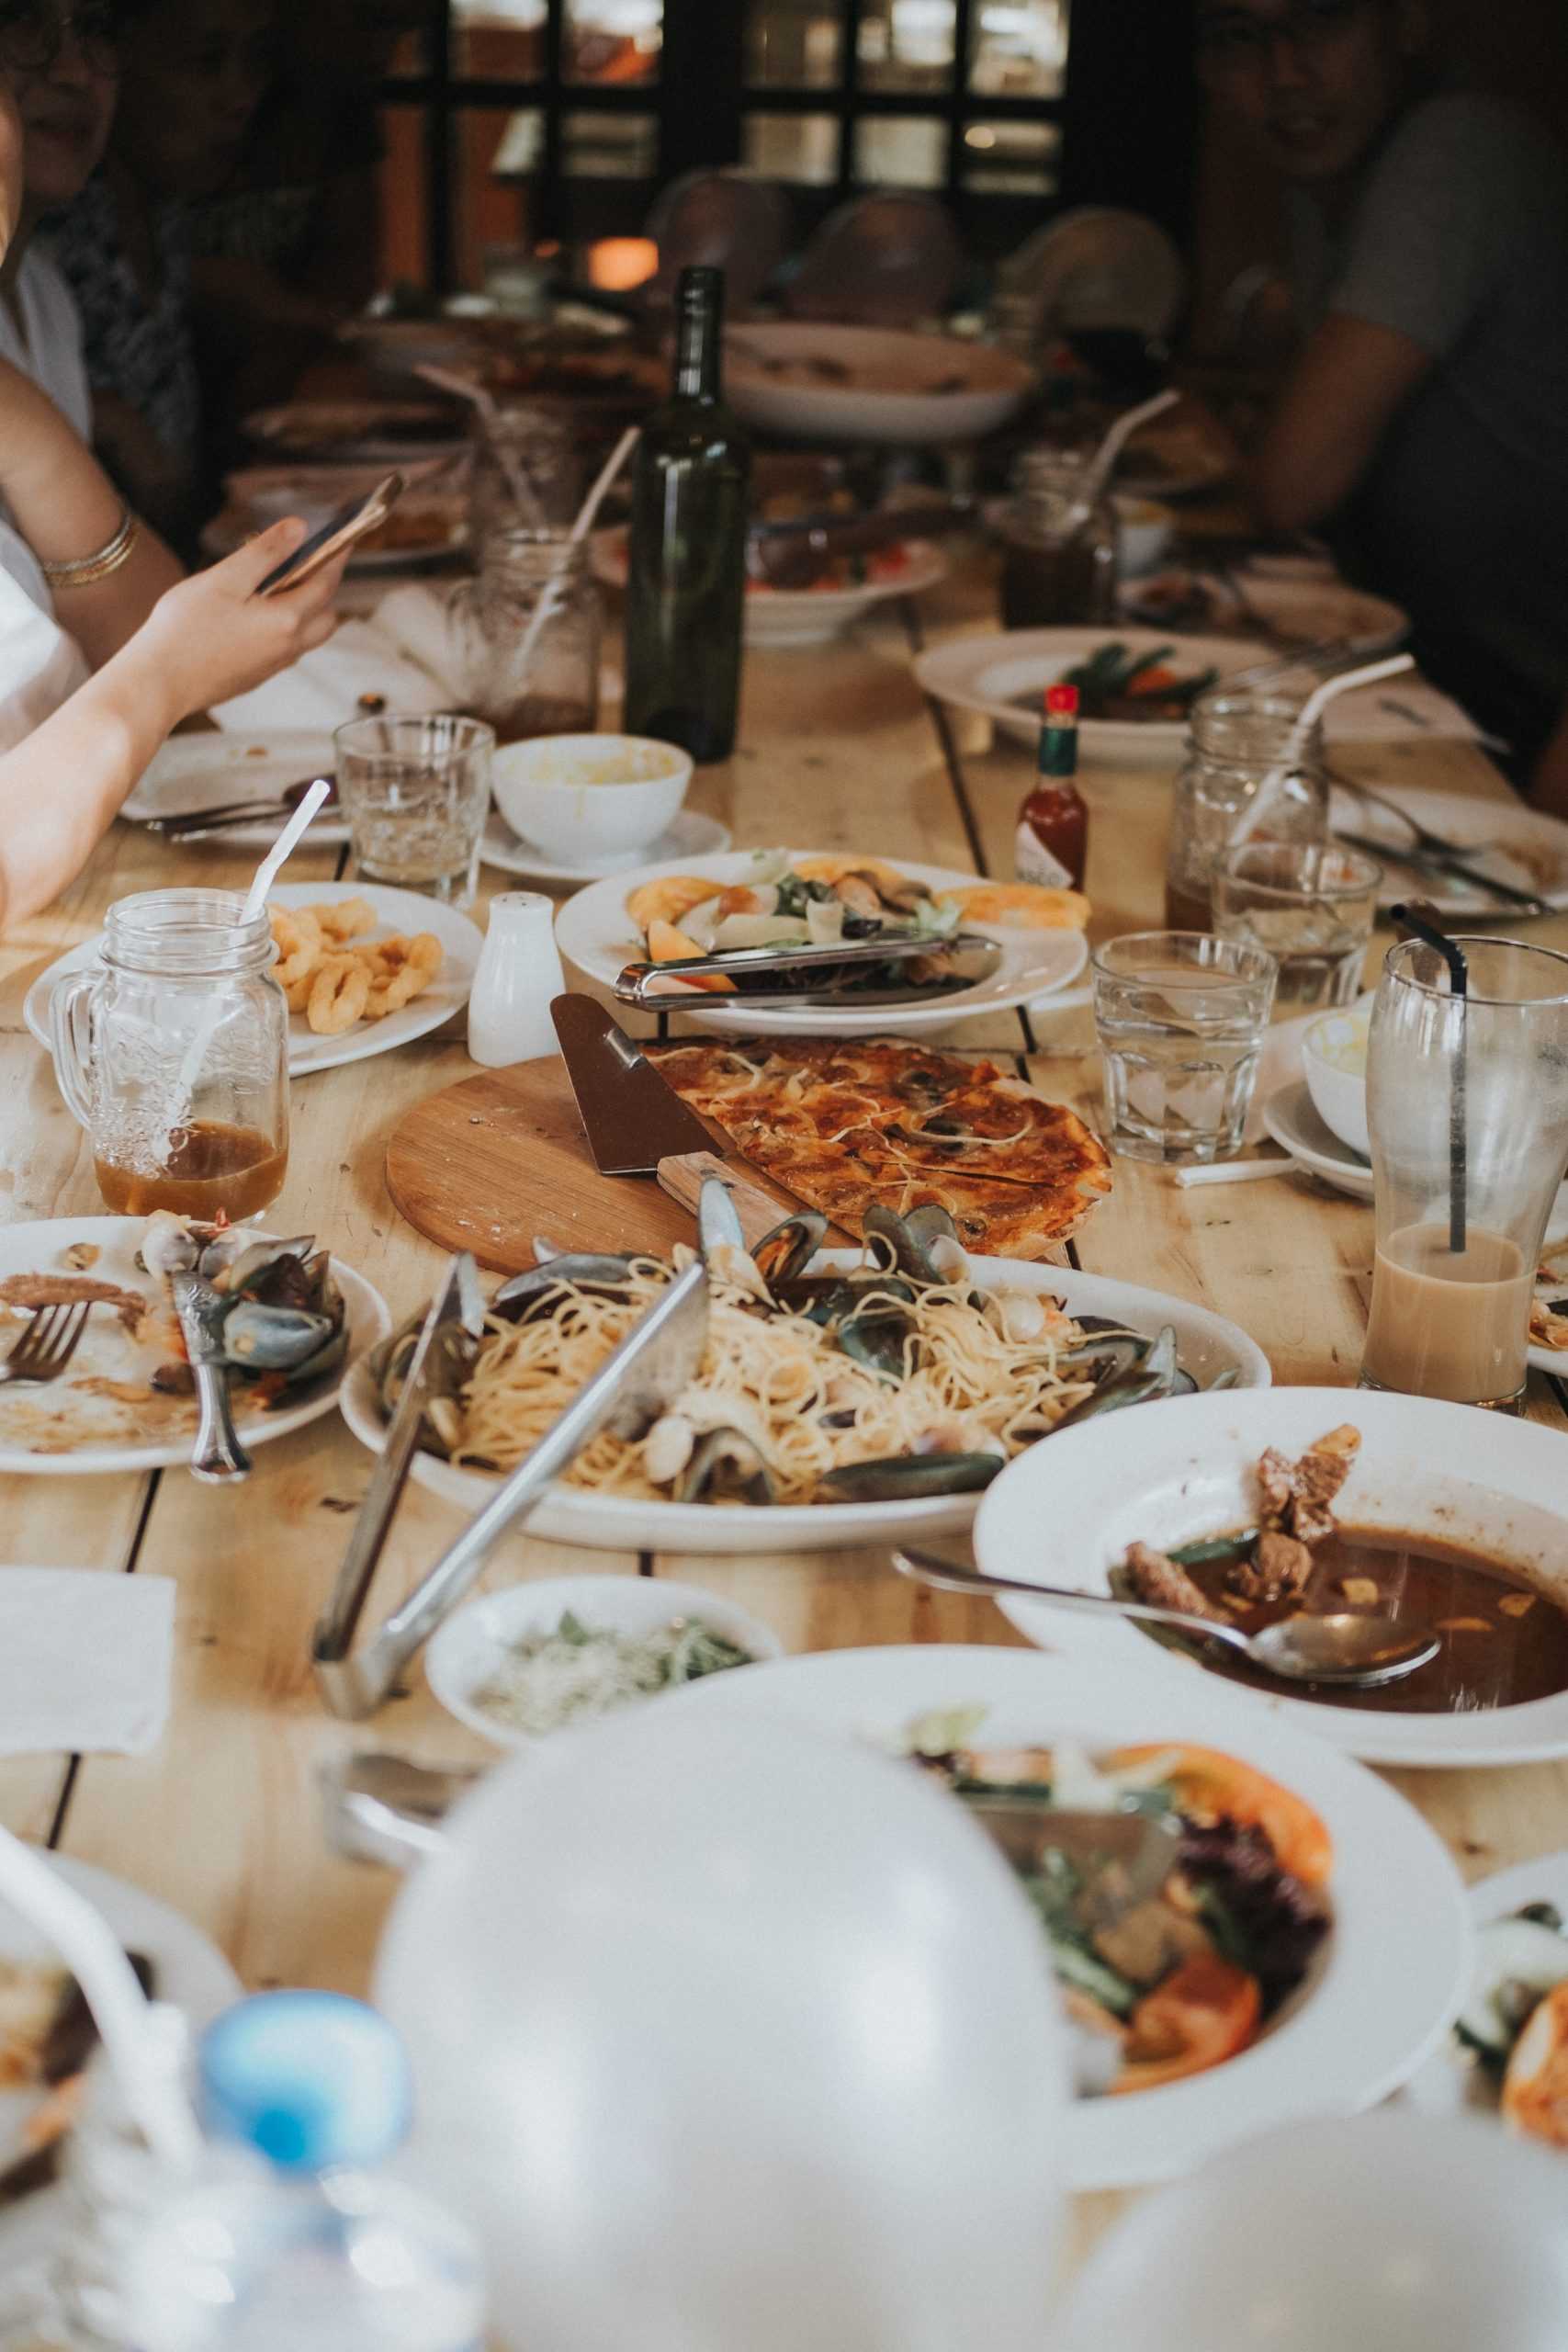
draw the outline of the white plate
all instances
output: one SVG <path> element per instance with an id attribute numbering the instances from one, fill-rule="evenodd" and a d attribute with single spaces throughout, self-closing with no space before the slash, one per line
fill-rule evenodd
<path id="1" fill-rule="evenodd" d="M 1144 600 L 1165 582 L 1190 594 L 1201 589 L 1207 607 L 1197 626 L 1220 632 L 1245 626 L 1249 617 L 1258 616 L 1282 639 L 1313 642 L 1332 638 L 1343 640 L 1345 654 L 1367 658 L 1396 649 L 1409 633 L 1409 616 L 1394 603 L 1357 590 L 1337 579 L 1306 582 L 1238 574 L 1250 613 L 1223 579 L 1173 566 L 1146 578 L 1126 579 L 1117 593 L 1119 605 L 1132 617 L 1157 628 L 1163 620 L 1157 604 L 1145 610 Z M 1269 660 L 1271 649 L 1262 643 L 1258 658 Z"/>
<path id="2" fill-rule="evenodd" d="M 96 1307 L 73 1362 L 60 1382 L 42 1386 L 0 1386 L 0 1475 L 85 1476 L 129 1474 L 186 1464 L 197 1427 L 193 1406 L 186 1429 L 172 1439 L 135 1442 L 119 1438 L 68 1453 L 33 1451 L 22 1439 L 25 1422 L 54 1411 L 84 1374 L 141 1379 L 160 1359 L 155 1351 L 131 1340 L 109 1307 Z M 91 1277 L 159 1298 L 159 1286 L 133 1262 L 146 1222 L 141 1217 L 99 1216 L 0 1226 L 0 1279 L 21 1272 L 66 1272 L 62 1252 L 75 1241 L 95 1244 L 101 1253 L 90 1270 Z M 355 1364 L 392 1327 L 384 1299 L 367 1281 L 334 1255 L 332 1267 L 344 1296 L 350 1339 L 346 1367 L 302 1402 L 268 1412 L 247 1409 L 243 1389 L 234 1391 L 238 1434 L 251 1449 L 289 1433 L 331 1412 Z M 83 1398 L 83 1410 L 108 1419 L 100 1400 Z M 6 1345 L 22 1326 L 6 1318 Z"/>
<path id="3" fill-rule="evenodd" d="M 363 1022 L 339 1037 L 316 1035 L 302 1014 L 289 1019 L 289 1074 L 295 1078 L 396 1049 L 440 1026 L 467 1003 L 482 944 L 482 935 L 469 919 L 454 909 L 422 894 L 368 883 L 276 884 L 269 901 L 285 909 L 363 898 L 377 910 L 378 931 L 366 936 L 431 932 L 441 941 L 446 959 L 434 982 L 404 1008 L 376 1022 Z M 56 983 L 64 976 L 96 962 L 100 942 L 85 942 L 50 966 L 28 989 L 23 1014 L 30 1033 L 51 1053 L 50 1006 Z"/>
<path id="4" fill-rule="evenodd" d="M 1419 823 L 1466 852 L 1466 863 L 1477 863 L 1514 887 L 1538 894 L 1558 907 L 1568 908 L 1568 825 L 1509 800 L 1496 801 L 1380 785 L 1379 795 L 1404 808 Z M 1428 900 L 1443 911 L 1459 915 L 1483 911 L 1512 923 L 1518 914 L 1476 887 L 1435 872 L 1424 873 L 1389 864 L 1379 902 L 1386 907 L 1414 894 Z M 1392 814 L 1337 786 L 1331 796 L 1331 825 L 1395 847 L 1409 846 L 1409 836 Z"/>
<path id="5" fill-rule="evenodd" d="M 683 1504 L 604 1495 L 556 1483 L 527 1523 L 530 1534 L 600 1549 L 726 1554 L 835 1549 L 874 1544 L 918 1541 L 968 1526 L 978 1500 L 974 1493 L 910 1501 L 755 1508 Z M 1203 1386 L 1232 1366 L 1245 1387 L 1267 1387 L 1272 1375 L 1263 1351 L 1236 1326 L 1183 1300 L 1077 1271 L 1003 1259 L 970 1258 L 974 1279 L 985 1285 L 1058 1297 L 1070 1314 L 1097 1314 L 1151 1335 L 1167 1323 L 1175 1328 L 1179 1361 Z M 471 1515 L 491 1498 L 496 1478 L 416 1451 L 412 1460 L 414 1479 Z M 367 1366 L 360 1364 L 344 1383 L 340 1401 L 354 1435 L 375 1453 L 383 1450 L 387 1434 Z M 822 1251 L 814 1264 L 849 1267 L 863 1262 L 858 1250 Z"/>
<path id="6" fill-rule="evenodd" d="M 945 579 L 948 568 L 945 559 L 930 542 L 913 538 L 907 543 L 909 564 L 897 578 L 874 581 L 850 587 L 784 590 L 750 583 L 744 600 L 744 636 L 750 645 L 776 648 L 820 644 L 840 633 L 868 609 L 887 599 L 923 592 Z M 608 586 L 624 591 L 627 574 L 626 552 L 628 534 L 625 526 L 595 533 L 591 543 L 591 562 L 595 577 Z"/>
<path id="7" fill-rule="evenodd" d="M 920 688 L 942 702 L 987 717 L 1003 732 L 1032 746 L 1038 742 L 1043 691 L 1109 642 L 1121 642 L 1134 654 L 1176 646 L 1172 665 L 1183 679 L 1213 669 L 1224 678 L 1269 658 L 1258 639 L 1220 636 L 1180 636 L 1144 628 L 1039 628 L 955 639 L 919 655 L 912 665 Z M 1078 729 L 1082 758 L 1166 764 L 1181 757 L 1187 740 L 1188 721 L 1116 721 L 1083 718 Z"/>
<path id="8" fill-rule="evenodd" d="M 1467 2112 L 1499 2117 L 1498 2086 L 1450 2034 L 1404 2088 L 1402 2101 L 1435 2116 Z M 1473 1926 L 1478 1929 L 1535 1903 L 1551 1903 L 1568 1920 L 1568 1851 L 1560 1850 L 1500 1871 L 1469 1887 L 1467 1898 Z"/>
<path id="9" fill-rule="evenodd" d="M 1069 985 L 1088 962 L 1088 944 L 1081 932 L 1003 928 L 968 919 L 965 928 L 995 937 L 1003 946 L 1002 961 L 988 979 L 929 1002 L 900 1005 L 844 1004 L 815 1008 L 787 1005 L 762 1007 L 692 993 L 671 997 L 669 1009 L 705 1028 L 736 1035 L 844 1035 L 910 1033 L 945 1029 L 974 1015 L 1012 1008 Z M 629 891 L 659 875 L 684 873 L 712 877 L 716 888 L 750 880 L 756 874 L 758 859 L 776 853 L 750 851 L 646 865 L 594 884 L 573 896 L 558 910 L 557 944 L 577 967 L 609 990 L 626 964 L 643 959 L 647 951 L 625 910 Z M 900 872 L 934 890 L 975 885 L 984 879 L 973 874 L 899 860 Z M 796 848 L 791 857 L 818 854 Z"/>
<path id="10" fill-rule="evenodd" d="M 867 441 L 889 447 L 973 439 L 993 431 L 1018 409 L 1033 388 L 1034 373 L 1024 362 L 995 345 L 869 327 L 793 322 L 744 325 L 726 337 L 725 397 L 744 420 L 772 432 L 814 439 Z M 848 380 L 784 379 L 781 367 L 807 367 L 814 358 L 848 371 Z"/>
<path id="11" fill-rule="evenodd" d="M 154 1998 L 182 2009 L 197 2030 L 243 1996 L 243 1989 L 231 1968 L 209 1939 L 175 1910 L 130 1883 L 94 1866 L 51 1853 L 44 1858 L 66 1884 L 92 1902 L 123 1948 L 144 1954 L 154 1964 Z M 0 2250 L 10 2287 L 16 2287 L 18 2265 L 42 2259 L 69 2214 L 57 2186 L 0 2211 Z M 23 2136 L 28 2119 L 40 2102 L 38 2093 L 0 2094 L 0 2166 L 7 2166 L 26 2154 Z M 54 1958 L 48 1941 L 8 1905 L 0 1902 L 0 1953 L 10 1961 Z"/>
<path id="12" fill-rule="evenodd" d="M 1078 1426 L 1012 1462 L 982 1497 L 975 1526 L 976 1555 L 984 1569 L 1102 1592 L 1131 1541 L 1178 1545 L 1243 1525 L 1253 1503 L 1255 1464 L 1267 1445 L 1294 1455 L 1346 1420 L 1362 1431 L 1362 1446 L 1338 1507 L 1348 1521 L 1401 1531 L 1440 1524 L 1446 1540 L 1520 1562 L 1537 1584 L 1568 1600 L 1568 1442 L 1557 1430 L 1465 1406 L 1378 1392 L 1317 1387 L 1172 1400 L 1139 1408 L 1135 1425 L 1118 1430 L 1116 1415 Z M 1407 1766 L 1461 1767 L 1524 1762 L 1568 1755 L 1568 1693 L 1496 1710 L 1397 1714 L 1224 1685 L 1261 1720 L 1312 1729 L 1320 1738 L 1370 1760 Z M 1043 1603 L 1008 1600 L 1003 1611 L 1030 1639 L 1072 1657 L 1090 1678 L 1150 1668 L 1183 1687 L 1214 1679 L 1196 1658 L 1158 1645 L 1122 1617 L 1055 1611 Z"/>
<path id="13" fill-rule="evenodd" d="M 1360 1200 L 1371 1201 L 1373 1196 L 1372 1167 L 1330 1129 L 1319 1115 L 1304 1080 L 1278 1089 L 1262 1106 L 1262 1117 L 1269 1135 L 1303 1168 L 1323 1179 L 1336 1189 Z"/>
<path id="14" fill-rule="evenodd" d="M 514 833 L 499 809 L 492 809 L 481 844 L 481 860 L 491 867 L 539 882 L 577 886 L 635 870 L 649 862 L 682 862 L 728 850 L 733 835 L 715 819 L 683 808 L 662 835 L 646 847 L 570 867 L 552 863 L 542 851 Z"/>
<path id="15" fill-rule="evenodd" d="M 513 1750 L 535 1746 L 536 1736 L 508 1726 L 477 1703 L 475 1695 L 492 1677 L 509 1651 L 529 1635 L 554 1631 L 568 1610 L 592 1630 L 609 1630 L 635 1637 L 656 1632 L 679 1616 L 699 1623 L 748 1652 L 755 1662 L 773 1661 L 783 1654 L 783 1645 L 771 1628 L 733 1601 L 665 1578 L 618 1575 L 582 1575 L 544 1579 L 509 1588 L 458 1609 L 432 1637 L 425 1657 L 426 1678 L 433 1693 L 450 1714 L 497 1747 Z"/>
<path id="16" fill-rule="evenodd" d="M 136 822 L 186 816 L 243 799 L 277 799 L 278 816 L 224 829 L 213 838 L 224 843 L 269 846 L 290 812 L 280 797 L 289 786 L 335 771 L 335 749 L 331 735 L 314 732 L 277 730 L 266 735 L 212 731 L 170 737 L 121 807 L 120 815 Z M 350 833 L 344 816 L 327 809 L 311 824 L 310 840 L 313 846 L 347 842 Z"/>
<path id="17" fill-rule="evenodd" d="M 774 1714 L 883 1744 L 925 1710 L 983 1702 L 989 1710 L 980 1736 L 987 1745 L 1044 1744 L 1067 1734 L 1093 1751 L 1130 1742 L 1185 1741 L 1214 1747 L 1274 1776 L 1316 1809 L 1334 1840 L 1333 1930 L 1309 1979 L 1254 2046 L 1205 2075 L 1138 2095 L 1080 2100 L 1068 2116 L 1064 2152 L 1067 2184 L 1077 2190 L 1126 2187 L 1180 2175 L 1240 2140 L 1306 2117 L 1357 2111 L 1391 2094 L 1439 2046 L 1469 1981 L 1472 1942 L 1461 1887 L 1442 1844 L 1411 1806 L 1366 1771 L 1315 1740 L 1233 1705 L 1230 1692 L 1193 1678 L 1182 1685 L 1135 1672 L 1089 1678 L 1077 1661 L 981 1646 L 915 1645 L 810 1655 L 721 1677 L 682 1694 L 678 1703 Z"/>

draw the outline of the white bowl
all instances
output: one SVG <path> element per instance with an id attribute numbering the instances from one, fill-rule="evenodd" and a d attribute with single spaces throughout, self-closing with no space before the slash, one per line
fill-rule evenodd
<path id="1" fill-rule="evenodd" d="M 425 1657 L 430 1689 L 448 1713 L 500 1747 L 521 1748 L 535 1744 L 532 1736 L 505 1725 L 475 1703 L 475 1696 L 512 1647 L 527 1635 L 554 1630 L 569 1610 L 589 1627 L 636 1635 L 650 1633 L 677 1617 L 693 1618 L 749 1652 L 757 1662 L 772 1661 L 783 1656 L 783 1645 L 772 1629 L 739 1606 L 703 1590 L 664 1579 L 615 1574 L 570 1576 L 518 1585 L 456 1611 L 433 1638 Z"/>
<path id="2" fill-rule="evenodd" d="M 1311 1098 L 1320 1118 L 1335 1136 L 1366 1159 L 1371 1157 L 1367 1106 L 1366 1050 L 1373 998 L 1368 994 L 1348 1008 L 1323 1014 L 1303 1032 L 1302 1042 L 1303 1069 Z"/>
<path id="3" fill-rule="evenodd" d="M 502 747 L 492 757 L 493 798 L 513 831 L 562 864 L 632 852 L 647 847 L 664 833 L 682 807 L 693 773 L 693 759 L 681 748 L 649 739 L 615 734 L 556 735 Z"/>
<path id="4" fill-rule="evenodd" d="M 1176 529 L 1173 511 L 1151 500 L 1131 495 L 1117 495 L 1113 502 L 1118 526 L 1119 571 L 1123 577 L 1136 576 L 1154 570 L 1162 560 Z"/>

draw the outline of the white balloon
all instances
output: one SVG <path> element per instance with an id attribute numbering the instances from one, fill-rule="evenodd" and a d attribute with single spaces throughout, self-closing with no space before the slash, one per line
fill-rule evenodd
<path id="1" fill-rule="evenodd" d="M 1253 2141 L 1141 2203 L 1101 2244 L 1081 2275 L 1050 2352 L 1562 2352 L 1568 2340 L 1568 2175 L 1560 2155 L 1513 2139 L 1483 2120 L 1445 2120 L 1390 2110 L 1359 2119 L 1304 2125 Z"/>
<path id="2" fill-rule="evenodd" d="M 402 1891 L 380 1952 L 376 1996 L 409 2041 L 419 2091 L 419 2135 L 450 2199 L 485 2234 L 502 2340 L 539 2352 L 1038 2352 L 1049 2289 L 1066 2079 L 1055 1995 L 1036 1917 L 987 1838 L 912 1766 L 796 1726 L 674 1702 L 550 1741 L 497 1770 L 455 1816 L 448 1844 Z"/>

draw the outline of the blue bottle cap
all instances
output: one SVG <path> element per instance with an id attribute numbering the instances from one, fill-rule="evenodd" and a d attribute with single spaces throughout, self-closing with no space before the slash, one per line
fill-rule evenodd
<path id="1" fill-rule="evenodd" d="M 287 1991 L 256 1996 L 229 2009 L 203 2036 L 197 2052 L 203 2118 L 212 2135 L 248 2143 L 282 2171 L 318 2172 L 340 2166 L 372 2166 L 385 2160 L 405 2138 L 412 2117 L 412 2075 L 406 2053 L 397 2032 L 376 2010 L 346 1996 L 313 1991 Z"/>

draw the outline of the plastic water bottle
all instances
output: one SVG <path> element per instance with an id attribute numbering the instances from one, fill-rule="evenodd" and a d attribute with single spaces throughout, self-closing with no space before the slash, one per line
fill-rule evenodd
<path id="1" fill-rule="evenodd" d="M 366 2005 L 333 1995 L 296 1992 L 260 1996 L 226 2013 L 205 2036 L 197 2055 L 204 2120 L 218 2144 L 205 2176 L 153 2216 L 129 2258 L 122 2282 L 122 2324 L 129 2352 L 481 2352 L 485 2305 L 479 2253 L 468 2231 L 423 2195 L 379 2170 L 405 2138 L 412 2109 L 408 2060 L 394 2029 Z"/>

